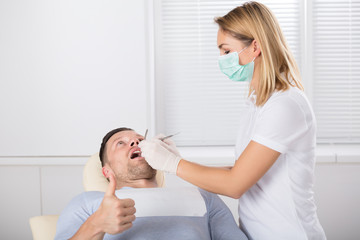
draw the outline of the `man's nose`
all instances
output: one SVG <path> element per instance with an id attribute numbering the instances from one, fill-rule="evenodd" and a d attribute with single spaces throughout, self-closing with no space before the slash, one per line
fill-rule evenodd
<path id="1" fill-rule="evenodd" d="M 139 140 L 137 139 L 135 139 L 130 142 L 130 146 L 138 145 L 139 144 Z"/>

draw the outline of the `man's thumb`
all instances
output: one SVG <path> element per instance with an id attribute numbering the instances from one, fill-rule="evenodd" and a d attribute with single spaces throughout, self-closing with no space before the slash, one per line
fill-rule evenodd
<path id="1" fill-rule="evenodd" d="M 107 189 L 105 193 L 105 196 L 115 196 L 116 185 L 116 181 L 114 175 L 111 173 L 109 173 L 109 184 Z"/>

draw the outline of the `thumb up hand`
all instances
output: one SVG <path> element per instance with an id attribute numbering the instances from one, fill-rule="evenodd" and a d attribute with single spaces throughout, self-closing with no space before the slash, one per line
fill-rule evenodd
<path id="1" fill-rule="evenodd" d="M 122 232 L 132 227 L 132 223 L 135 219 L 135 215 L 136 210 L 134 206 L 135 202 L 131 199 L 118 199 L 115 194 L 116 186 L 116 181 L 114 175 L 110 172 L 109 177 L 110 181 L 102 202 L 99 208 L 94 214 L 98 221 L 96 221 L 99 225 L 102 232 L 113 234 L 117 234 Z"/>

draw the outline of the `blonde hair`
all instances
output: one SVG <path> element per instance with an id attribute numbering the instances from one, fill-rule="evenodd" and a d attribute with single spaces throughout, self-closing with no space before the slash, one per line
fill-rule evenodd
<path id="1" fill-rule="evenodd" d="M 253 40 L 256 40 L 260 47 L 261 51 L 261 58 L 259 70 L 259 82 L 256 91 L 256 105 L 260 106 L 264 105 L 274 91 L 284 91 L 290 88 L 290 86 L 295 86 L 302 90 L 303 89 L 298 68 L 294 58 L 287 44 L 277 20 L 271 11 L 263 4 L 256 2 L 247 2 L 241 6 L 237 7 L 222 17 L 215 18 L 215 22 L 219 25 L 220 29 L 230 34 L 234 37 L 240 40 L 247 46 L 251 44 Z M 249 88 L 249 95 L 253 89 Z"/>

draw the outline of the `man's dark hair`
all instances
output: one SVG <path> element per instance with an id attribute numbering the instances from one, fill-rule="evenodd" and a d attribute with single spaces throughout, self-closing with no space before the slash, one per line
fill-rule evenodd
<path id="1" fill-rule="evenodd" d="M 106 146 L 107 141 L 115 134 L 122 131 L 134 131 L 134 130 L 130 128 L 123 127 L 121 128 L 114 129 L 107 133 L 104 137 L 102 141 L 99 153 L 99 157 L 101 162 L 101 164 L 103 167 L 106 161 L 107 161 Z"/>

